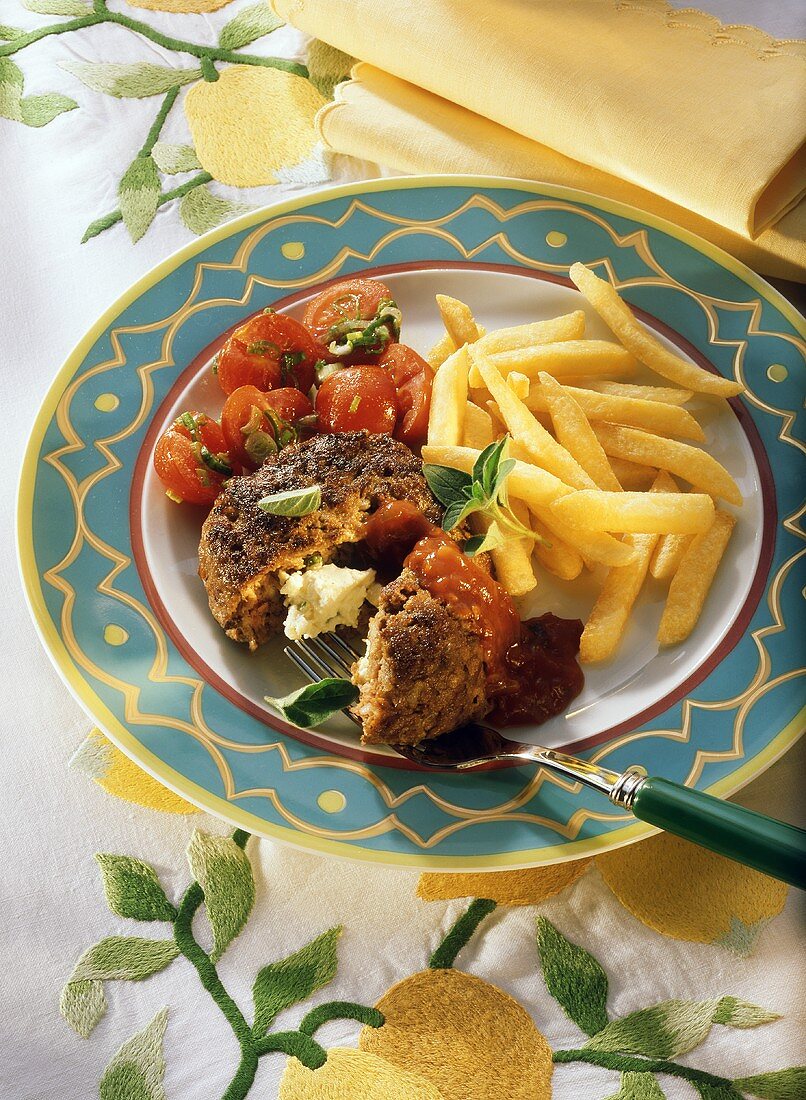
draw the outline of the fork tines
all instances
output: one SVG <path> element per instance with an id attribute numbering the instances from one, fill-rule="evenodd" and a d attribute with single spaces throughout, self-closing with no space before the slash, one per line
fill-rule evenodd
<path id="1" fill-rule="evenodd" d="M 315 683 L 325 678 L 350 676 L 352 663 L 360 656 L 342 637 L 334 633 L 326 633 L 313 638 L 307 638 L 296 640 L 284 648 L 284 653 L 308 679 Z M 357 724 L 361 725 L 360 721 L 348 710 L 344 710 L 348 717 Z"/>

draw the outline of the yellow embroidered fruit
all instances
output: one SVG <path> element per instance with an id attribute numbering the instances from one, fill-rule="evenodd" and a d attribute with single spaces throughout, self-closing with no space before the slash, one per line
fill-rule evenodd
<path id="1" fill-rule="evenodd" d="M 705 943 L 718 943 L 742 955 L 749 954 L 761 929 L 782 910 L 786 899 L 787 887 L 781 882 L 666 833 L 661 833 L 646 840 L 597 857 L 596 864 L 605 881 L 622 904 L 642 922 L 672 938 Z"/>
<path id="2" fill-rule="evenodd" d="M 280 1083 L 278 1100 L 444 1100 L 438 1089 L 420 1076 L 407 1070 L 401 1069 L 375 1055 L 351 1049 L 333 1048 L 328 1051 L 326 1064 L 316 1070 L 310 1070 L 295 1058 L 289 1058 Z"/>
<path id="3" fill-rule="evenodd" d="M 189 13 L 196 14 L 216 11 L 228 4 L 232 0 L 127 0 L 131 5 L 142 9 L 178 13 Z"/>
<path id="4" fill-rule="evenodd" d="M 451 899 L 465 897 L 476 897 L 492 899 L 501 905 L 523 906 L 536 904 L 563 891 L 583 875 L 592 860 L 588 858 L 558 864 L 512 871 L 477 873 L 423 873 L 418 881 L 417 895 L 426 901 Z"/>
<path id="5" fill-rule="evenodd" d="M 415 974 L 392 987 L 376 1005 L 386 1018 L 382 1028 L 363 1028 L 360 1039 L 360 1049 L 414 1072 L 431 1082 L 446 1100 L 548 1100 L 551 1095 L 552 1052 L 525 1009 L 503 991 L 474 976 L 454 969 L 431 969 Z"/>
<path id="6" fill-rule="evenodd" d="M 252 65 L 234 65 L 220 71 L 219 78 L 213 82 L 202 81 L 192 86 L 185 99 L 184 107 L 196 154 L 204 169 L 220 182 L 237 187 L 250 187 L 275 183 L 277 170 L 298 165 L 313 152 L 317 139 L 313 123 L 317 111 L 326 101 L 306 79 L 278 69 Z"/>

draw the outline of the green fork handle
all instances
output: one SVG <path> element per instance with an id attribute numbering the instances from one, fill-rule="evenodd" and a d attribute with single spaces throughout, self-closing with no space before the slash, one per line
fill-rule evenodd
<path id="1" fill-rule="evenodd" d="M 631 806 L 632 811 L 637 818 L 799 888 L 806 889 L 806 831 L 763 815 L 734 803 L 728 802 L 661 778 L 646 778 L 637 786 Z"/>

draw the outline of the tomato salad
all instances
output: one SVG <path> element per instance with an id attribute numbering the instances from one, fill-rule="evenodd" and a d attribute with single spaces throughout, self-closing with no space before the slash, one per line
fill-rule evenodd
<path id="1" fill-rule="evenodd" d="M 185 412 L 161 435 L 154 452 L 154 467 L 172 501 L 211 506 L 227 477 L 256 470 L 268 455 L 312 434 L 362 430 L 390 434 L 415 449 L 426 441 L 433 375 L 431 367 L 416 351 L 399 342 L 401 314 L 387 286 L 377 280 L 355 277 L 325 290 L 308 304 L 301 322 L 269 308 L 234 331 L 216 356 L 212 369 L 226 397 L 219 422 L 200 412 Z"/>

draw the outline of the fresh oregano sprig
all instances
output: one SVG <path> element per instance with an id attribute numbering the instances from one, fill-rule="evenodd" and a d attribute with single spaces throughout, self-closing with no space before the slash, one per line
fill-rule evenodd
<path id="1" fill-rule="evenodd" d="M 265 697 L 267 702 L 281 713 L 285 718 L 301 728 L 312 728 L 321 724 L 341 710 L 356 702 L 359 696 L 359 689 L 348 679 L 328 677 L 318 682 L 310 684 L 282 698 Z"/>
<path id="2" fill-rule="evenodd" d="M 423 473 L 432 492 L 444 507 L 442 527 L 449 532 L 471 514 L 477 512 L 487 517 L 491 522 L 486 534 L 466 540 L 462 550 L 470 555 L 502 545 L 505 530 L 519 538 L 540 539 L 537 535 L 518 520 L 509 508 L 506 481 L 515 465 L 514 461 L 506 456 L 509 434 L 491 444 L 480 453 L 470 474 L 449 467 L 427 463 L 423 464 Z"/>

